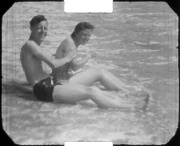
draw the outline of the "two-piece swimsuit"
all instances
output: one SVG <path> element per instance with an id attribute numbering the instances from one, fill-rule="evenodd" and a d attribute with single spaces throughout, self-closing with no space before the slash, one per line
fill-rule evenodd
<path id="1" fill-rule="evenodd" d="M 68 63 L 64 64 L 64 65 L 52 70 L 52 72 L 49 77 L 46 78 L 40 81 L 34 85 L 33 90 L 34 94 L 37 98 L 38 100 L 48 102 L 52 102 L 53 100 L 53 91 L 55 86 L 57 85 L 61 85 L 65 82 L 68 82 L 70 77 L 74 76 L 73 75 L 72 70 L 70 68 L 70 63 Z"/>

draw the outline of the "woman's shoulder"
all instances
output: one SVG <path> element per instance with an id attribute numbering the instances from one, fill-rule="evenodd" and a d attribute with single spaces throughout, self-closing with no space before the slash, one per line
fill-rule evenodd
<path id="1" fill-rule="evenodd" d="M 70 37 L 72 36 L 68 36 L 65 40 L 65 42 L 70 44 L 74 44 L 74 42 L 72 38 Z"/>
<path id="2" fill-rule="evenodd" d="M 70 36 L 66 38 L 62 43 L 63 48 L 67 50 L 72 49 L 70 48 L 75 48 L 75 44 L 72 38 Z"/>

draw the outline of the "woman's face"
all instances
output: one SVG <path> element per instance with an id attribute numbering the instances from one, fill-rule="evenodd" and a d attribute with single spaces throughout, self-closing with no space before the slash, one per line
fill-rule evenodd
<path id="1" fill-rule="evenodd" d="M 77 35 L 77 37 L 79 41 L 80 44 L 83 45 L 84 45 L 89 41 L 93 30 L 91 29 L 87 29 L 80 31 Z"/>

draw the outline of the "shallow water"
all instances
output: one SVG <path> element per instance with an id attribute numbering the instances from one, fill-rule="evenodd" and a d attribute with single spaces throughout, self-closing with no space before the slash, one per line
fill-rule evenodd
<path id="1" fill-rule="evenodd" d="M 176 48 L 178 36 L 178 22 L 177 17 L 166 3 L 144 2 L 130 3 L 126 2 L 120 3 L 114 3 L 114 12 L 111 14 L 76 14 L 63 12 L 63 3 L 57 2 L 35 2 L 37 3 L 28 2 L 24 3 L 20 2 L 15 4 L 3 17 L 2 34 L 2 107 L 3 125 L 4 129 L 14 142 L 20 144 L 62 144 L 67 141 L 113 141 L 114 144 L 163 144 L 168 142 L 176 132 L 178 120 L 179 98 L 178 53 Z M 95 66 L 104 69 L 108 70 L 126 83 L 135 87 L 142 88 L 150 93 L 150 100 L 149 105 L 146 111 L 135 111 L 137 112 L 113 109 L 99 109 L 95 104 L 90 101 L 84 101 L 75 105 L 71 105 L 48 103 L 38 102 L 26 82 L 19 58 L 20 49 L 23 44 L 28 38 L 30 33 L 29 26 L 29 21 L 33 16 L 41 13 L 47 17 L 49 24 L 49 32 L 45 41 L 42 45 L 46 53 L 53 54 L 62 40 L 73 31 L 75 25 L 81 21 L 89 21 L 96 26 L 91 39 L 87 45 L 79 48 L 81 56 L 87 51 L 96 50 L 99 57 L 90 61 L 85 67 L 86 68 Z M 51 72 L 47 65 L 43 64 L 45 71 Z M 22 89 L 16 82 L 23 84 L 26 89 Z"/>

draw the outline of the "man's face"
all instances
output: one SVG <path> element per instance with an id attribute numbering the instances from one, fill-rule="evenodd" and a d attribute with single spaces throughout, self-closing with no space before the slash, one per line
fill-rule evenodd
<path id="1" fill-rule="evenodd" d="M 90 39 L 92 33 L 92 29 L 87 29 L 80 31 L 77 35 L 77 36 L 81 45 L 85 45 Z"/>
<path id="2" fill-rule="evenodd" d="M 41 21 L 41 22 L 32 27 L 31 28 L 32 34 L 33 36 L 36 40 L 41 42 L 44 41 L 45 37 L 47 36 L 48 28 L 48 22 L 46 21 Z"/>

